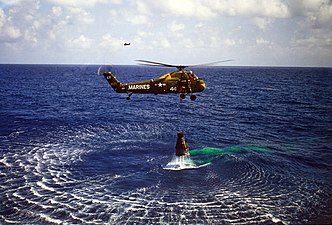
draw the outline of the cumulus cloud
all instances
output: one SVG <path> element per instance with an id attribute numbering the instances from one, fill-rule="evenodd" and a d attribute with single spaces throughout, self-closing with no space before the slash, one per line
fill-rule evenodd
<path id="1" fill-rule="evenodd" d="M 23 0 L 0 0 L 0 2 L 1 4 L 12 5 L 16 4 L 22 1 Z"/>
<path id="2" fill-rule="evenodd" d="M 145 15 L 139 14 L 125 13 L 125 19 L 130 23 L 134 25 L 144 25 L 149 24 L 149 18 Z"/>
<path id="3" fill-rule="evenodd" d="M 68 10 L 67 16 L 68 15 L 70 16 L 66 18 L 72 18 L 72 22 L 78 24 L 92 24 L 95 20 L 93 16 L 88 12 L 84 9 L 76 7 L 70 7 L 66 10 Z"/>
<path id="4" fill-rule="evenodd" d="M 151 24 L 151 20 L 152 20 L 150 17 L 152 14 L 148 7 L 148 5 L 143 2 L 139 1 L 135 1 L 132 3 L 130 3 L 130 7 L 128 7 L 117 9 L 111 9 L 110 11 L 110 15 L 114 18 L 115 22 L 120 20 L 128 22 L 133 25 L 147 25 Z"/>
<path id="5" fill-rule="evenodd" d="M 180 1 L 174 0 L 164 0 L 160 1 L 144 0 L 146 1 L 138 0 L 137 2 L 147 11 L 156 15 L 160 15 L 167 18 L 172 16 L 179 18 L 188 17 L 199 21 L 204 20 L 220 19 L 222 17 L 235 17 L 252 18 L 254 23 L 260 29 L 265 30 L 269 28 L 272 23 L 274 18 L 281 19 L 289 18 L 291 15 L 289 6 L 284 0 L 231 0 L 203 0 L 199 1 L 185 0 Z"/>
<path id="6" fill-rule="evenodd" d="M 47 0 L 43 1 L 33 0 L 0 0 L 0 43 L 1 47 L 7 46 L 7 55 L 11 54 L 9 45 L 22 54 L 28 54 L 30 49 L 37 51 L 58 51 L 71 52 L 76 48 L 81 50 L 88 56 L 106 49 L 110 51 L 122 51 L 124 41 L 129 41 L 133 44 L 125 50 L 139 55 L 144 54 L 148 51 L 153 54 L 163 54 L 167 57 L 174 57 L 188 51 L 188 58 L 194 55 L 206 57 L 218 56 L 219 53 L 243 55 L 242 51 L 252 52 L 261 48 L 268 54 L 269 46 L 278 46 L 278 52 L 286 59 L 289 52 L 304 54 L 306 49 L 311 49 L 311 55 L 320 50 L 327 56 L 332 57 L 332 2 L 328 0 L 159 0 L 138 0 L 134 1 L 122 0 L 91 0 L 87 1 L 67 0 Z M 167 49 L 167 53 L 163 53 L 160 49 Z"/>
<path id="7" fill-rule="evenodd" d="M 314 28 L 322 28 L 327 27 L 330 29 L 332 29 L 332 22 L 331 24 L 332 18 L 332 2 L 329 2 L 331 3 L 321 4 L 321 5 L 316 11 L 307 13 L 308 20 Z"/>
<path id="8" fill-rule="evenodd" d="M 265 31 L 269 28 L 270 28 L 270 27 L 272 23 L 272 19 L 271 18 L 267 18 L 258 17 L 254 18 L 254 22 L 258 28 Z"/>
<path id="9" fill-rule="evenodd" d="M 47 0 L 51 3 L 55 5 L 67 6 L 76 7 L 92 7 L 99 3 L 104 4 L 121 4 L 122 2 L 122 0 L 89 0 L 85 1 L 69 0 Z"/>
<path id="10" fill-rule="evenodd" d="M 294 16 L 307 16 L 313 13 L 315 13 L 319 12 L 322 6 L 328 4 L 329 4 L 329 0 L 291 0 L 293 1 L 288 1 L 287 3 L 289 6 L 290 11 L 293 17 Z"/>
<path id="11" fill-rule="evenodd" d="M 176 0 L 150 1 L 146 1 L 149 6 L 158 11 L 164 16 L 171 15 L 179 16 L 192 17 L 202 19 L 209 19 L 214 18 L 218 16 L 255 16 L 262 17 L 285 18 L 289 17 L 289 10 L 287 5 L 281 0 L 212 0 L 203 0 L 201 1 L 183 0 L 180 1 Z"/>
<path id="12" fill-rule="evenodd" d="M 54 6 L 53 8 L 52 6 L 52 11 L 53 15 L 58 17 L 62 15 L 63 9 L 62 11 L 62 7 L 58 6 Z"/>
<path id="13" fill-rule="evenodd" d="M 19 6 L 14 6 L 6 12 L 0 8 L 0 42 L 14 42 L 25 33 L 25 38 L 36 35 L 35 34 L 34 30 L 37 29 L 40 24 L 35 22 L 31 20 L 31 15 L 38 10 L 39 6 L 32 4 L 26 8 L 24 15 L 23 12 L 23 7 Z M 28 33 L 32 34 L 29 36 L 26 34 Z"/>
<path id="14" fill-rule="evenodd" d="M 243 44 L 243 40 L 241 39 L 236 39 L 226 38 L 223 42 L 225 45 L 229 47 L 230 46 L 237 46 L 237 47 Z"/>
<path id="15" fill-rule="evenodd" d="M 210 9 L 212 8 L 205 4 L 204 5 L 205 1 L 201 1 L 183 0 L 180 1 L 176 0 L 164 0 L 162 1 L 151 1 L 149 2 L 149 6 L 160 12 L 164 16 L 173 15 L 178 16 L 195 17 L 203 19 L 206 19 L 211 18 L 216 16 L 216 14 Z"/>
<path id="16" fill-rule="evenodd" d="M 178 31 L 183 31 L 185 29 L 185 25 L 181 23 L 175 22 L 177 21 L 172 21 L 172 23 L 168 25 L 169 30 L 173 33 L 180 32 Z"/>
<path id="17" fill-rule="evenodd" d="M 261 17 L 284 18 L 289 17 L 289 10 L 287 6 L 284 1 L 278 0 L 235 0 L 231 1 L 225 0 L 217 0 L 215 1 L 209 1 L 210 7 L 214 9 L 219 15 L 236 16 L 248 16 Z"/>
<path id="18" fill-rule="evenodd" d="M 10 41 L 13 39 L 15 39 L 21 36 L 21 32 L 18 28 L 14 26 L 10 23 L 10 19 L 5 15 L 4 11 L 0 8 L 0 40 L 6 41 Z"/>
<path id="19" fill-rule="evenodd" d="M 0 31 L 3 31 L 1 32 L 3 37 L 8 41 L 19 38 L 22 34 L 19 28 L 18 28 L 14 26 L 9 26 L 7 27 Z"/>
<path id="20" fill-rule="evenodd" d="M 290 7 L 292 10 L 293 15 L 304 19 L 298 22 L 299 26 L 297 27 L 293 37 L 292 38 L 290 44 L 295 50 L 303 52 L 303 54 L 309 54 L 311 55 L 315 53 L 325 55 L 324 58 L 328 58 L 329 53 L 331 58 L 332 47 L 331 43 L 332 31 L 332 2 L 328 0 L 306 0 L 302 1 L 296 0 L 294 2 L 290 3 Z M 319 57 L 323 59 L 323 56 Z"/>
<path id="21" fill-rule="evenodd" d="M 37 46 L 40 48 L 50 48 L 50 46 L 54 46 L 61 47 L 75 46 L 79 48 L 87 48 L 91 45 L 91 41 L 86 35 L 82 34 L 88 26 L 86 25 L 91 25 L 95 22 L 95 18 L 86 10 L 82 8 L 69 6 L 64 7 L 59 5 L 54 6 L 40 10 L 43 5 L 41 2 L 33 0 L 27 0 L 25 1 L 18 1 L 8 6 L 5 10 L 0 8 L 0 42 L 10 42 L 20 48 L 25 49 Z M 53 41 L 56 43 L 51 43 Z"/>
<path id="22" fill-rule="evenodd" d="M 270 41 L 266 40 L 265 39 L 261 37 L 262 38 L 257 38 L 256 41 L 257 44 L 260 45 L 269 45 L 270 43 Z"/>
<path id="23" fill-rule="evenodd" d="M 93 42 L 93 40 L 83 35 L 81 35 L 77 38 L 75 38 L 67 41 L 66 46 L 70 48 L 81 49 L 86 49 L 91 47 Z"/>
<path id="24" fill-rule="evenodd" d="M 158 48 L 170 48 L 171 46 L 170 42 L 169 41 L 166 37 L 161 36 L 159 37 L 155 40 L 152 42 L 155 47 Z"/>
<path id="25" fill-rule="evenodd" d="M 119 38 L 113 37 L 111 34 L 107 33 L 102 36 L 101 41 L 99 44 L 100 47 L 105 48 L 112 48 L 117 49 L 122 47 L 124 42 L 124 40 Z"/>
<path id="26" fill-rule="evenodd" d="M 332 29 L 332 1 L 328 0 L 294 0 L 288 2 L 289 6 L 291 12 L 293 17 L 302 17 L 306 18 L 305 22 L 313 28 L 325 28 Z"/>

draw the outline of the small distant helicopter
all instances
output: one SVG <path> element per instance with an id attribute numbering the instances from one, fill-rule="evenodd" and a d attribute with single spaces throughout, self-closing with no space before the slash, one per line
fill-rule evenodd
<path id="1" fill-rule="evenodd" d="M 158 78 L 124 84 L 121 83 L 112 72 L 108 71 L 102 72 L 105 78 L 114 90 L 118 93 L 128 93 L 127 100 L 131 100 L 130 99 L 133 93 L 146 94 L 170 94 L 168 93 L 180 94 L 180 98 L 183 99 L 189 94 L 192 101 L 196 100 L 196 95 L 192 93 L 201 92 L 204 90 L 206 86 L 205 82 L 191 71 L 183 69 L 190 67 L 206 66 L 210 65 L 224 62 L 233 61 L 231 60 L 226 60 L 203 64 L 193 65 L 188 66 L 178 65 L 174 65 L 151 61 L 143 60 L 137 60 L 140 65 L 151 66 L 166 67 L 170 67 L 177 68 L 177 70 L 163 75 Z M 102 65 L 98 70 L 98 74 L 100 74 L 102 69 Z"/>

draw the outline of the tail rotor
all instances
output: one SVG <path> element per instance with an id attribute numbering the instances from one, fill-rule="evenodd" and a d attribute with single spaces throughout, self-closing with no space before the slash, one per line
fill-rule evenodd
<path id="1" fill-rule="evenodd" d="M 106 72 L 110 72 L 111 70 L 111 66 L 107 65 L 103 65 L 99 67 L 97 71 L 97 75 L 102 75 Z"/>

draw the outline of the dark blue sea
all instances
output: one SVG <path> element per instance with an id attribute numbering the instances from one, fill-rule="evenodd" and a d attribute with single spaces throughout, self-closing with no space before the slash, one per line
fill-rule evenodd
<path id="1" fill-rule="evenodd" d="M 98 65 L 0 65 L 0 224 L 327 224 L 332 223 L 332 68 L 276 68 L 254 67 L 218 67 L 192 68 L 193 72 L 205 80 L 207 87 L 205 91 L 197 94 L 197 101 L 192 101 L 188 98 L 181 101 L 178 95 L 133 95 L 130 101 L 126 100 L 126 94 L 116 94 L 103 77 L 96 75 Z M 123 83 L 151 79 L 172 71 L 166 68 L 134 66 L 113 66 L 112 70 Z M 178 130 L 183 131 L 190 147 L 192 168 L 181 170 L 168 170 L 164 168 L 175 160 L 175 147 Z"/>

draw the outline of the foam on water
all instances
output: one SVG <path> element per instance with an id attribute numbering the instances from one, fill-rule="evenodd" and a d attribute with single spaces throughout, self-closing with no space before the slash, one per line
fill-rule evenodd
<path id="1" fill-rule="evenodd" d="M 190 156 L 173 156 L 172 160 L 165 166 L 163 168 L 167 170 L 180 170 L 191 169 L 195 169 L 203 167 L 209 165 L 209 163 L 201 164 L 203 165 L 198 165 L 192 160 L 191 160 Z"/>

